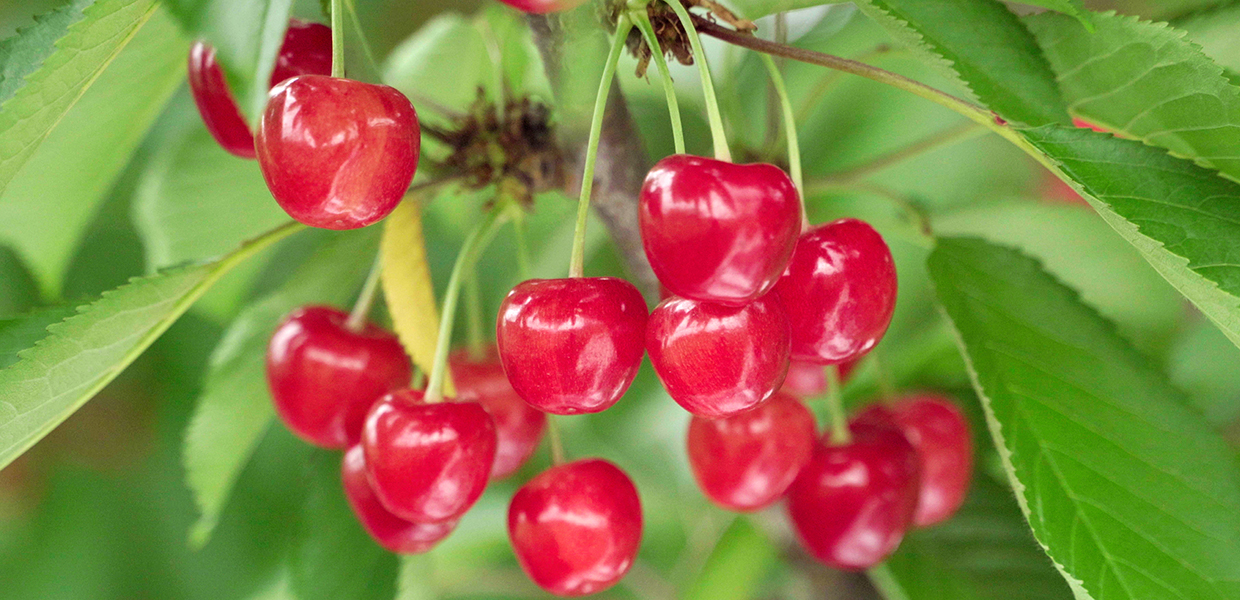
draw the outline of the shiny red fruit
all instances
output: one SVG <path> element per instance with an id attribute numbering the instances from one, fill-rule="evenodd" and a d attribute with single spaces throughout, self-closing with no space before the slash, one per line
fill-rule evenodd
<path id="1" fill-rule="evenodd" d="M 599 592 L 611 587 L 628 572 L 638 551 L 642 533 L 642 514 L 637 489 L 627 475 L 612 463 L 599 459 L 586 459 L 553 467 L 531 480 L 514 495 L 508 511 L 508 531 L 518 562 L 529 577 L 544 590 L 562 596 L 577 596 Z"/>
<path id="2" fill-rule="evenodd" d="M 781 390 L 804 398 L 821 395 L 828 390 L 828 382 L 824 365 L 794 359 L 790 361 L 789 369 Z M 842 384 L 848 379 L 860 361 L 860 357 L 837 365 L 839 380 Z"/>
<path id="3" fill-rule="evenodd" d="M 670 396 L 691 414 L 712 418 L 729 416 L 754 408 L 772 395 L 783 382 L 789 364 L 790 336 L 787 320 L 777 300 L 762 298 L 740 308 L 678 298 L 663 301 L 650 315 L 646 336 L 646 348 L 654 367 Z"/>
<path id="4" fill-rule="evenodd" d="M 855 422 L 849 427 L 854 437 L 850 443 L 839 445 L 819 442 L 811 459 L 787 491 L 787 510 L 799 541 L 818 560 L 831 567 L 847 570 L 863 570 L 878 564 L 895 551 L 912 522 L 918 496 L 919 462 L 914 448 L 898 429 Z"/>
<path id="5" fill-rule="evenodd" d="M 278 326 L 269 343 L 266 358 L 266 374 L 276 411 L 287 426 L 296 434 L 310 443 L 324 447 L 342 449 L 357 442 L 369 408 L 385 393 L 409 386 L 412 374 L 410 361 L 395 335 L 370 323 L 360 331 L 352 331 L 346 325 L 348 314 L 330 307 L 312 306 L 295 310 Z"/>
<path id="6" fill-rule="evenodd" d="M 363 527 L 379 545 L 391 552 L 401 554 L 420 554 L 428 551 L 452 532 L 456 525 L 456 521 L 437 523 L 416 523 L 404 520 L 391 513 L 379 501 L 367 479 L 364 452 L 359 444 L 349 449 L 342 462 L 342 483 L 347 500 Z"/>
<path id="7" fill-rule="evenodd" d="M 497 448 L 490 475 L 491 480 L 509 476 L 524 464 L 537 448 L 546 424 L 545 414 L 533 408 L 520 398 L 507 379 L 494 346 L 488 346 L 480 357 L 472 357 L 468 350 L 460 350 L 450 356 L 449 363 L 457 394 L 457 400 L 477 402 L 483 406 L 494 420 L 497 434 Z"/>
<path id="8" fill-rule="evenodd" d="M 787 266 L 800 233 L 802 215 L 798 193 L 790 178 L 781 169 L 769 164 L 740 165 L 691 155 L 673 155 L 658 162 L 646 177 L 639 198 L 640 228 L 645 252 L 658 279 L 671 293 L 684 298 L 740 306 L 755 300 L 770 290 Z"/>
<path id="9" fill-rule="evenodd" d="M 692 417 L 687 438 L 689 463 L 700 488 L 711 501 L 725 508 L 738 511 L 755 511 L 770 505 L 781 497 L 810 458 L 816 441 L 814 416 L 799 400 L 788 394 L 779 393 L 754 410 L 721 419 L 709 419 L 698 416 Z"/>
<path id="10" fill-rule="evenodd" d="M 496 434 L 493 420 L 477 402 L 443 402 L 426 404 L 421 391 L 401 390 L 387 395 L 378 401 L 368 415 L 361 440 L 370 483 L 384 507 L 402 519 L 427 523 L 452 521 L 459 518 L 474 504 L 485 489 L 495 456 Z"/>
<path id="11" fill-rule="evenodd" d="M 307 74 L 286 80 L 272 89 L 256 138 L 257 157 L 269 190 L 282 208 L 298 221 L 311 226 L 339 230 L 365 227 L 385 217 L 399 204 L 414 177 L 420 153 L 420 129 L 416 113 L 407 98 L 393 87 Z"/>
<path id="12" fill-rule="evenodd" d="M 906 397 L 884 407 L 873 406 L 858 416 L 858 420 L 893 423 L 900 428 L 915 449 L 920 460 L 920 492 L 913 524 L 918 527 L 925 527 L 939 523 L 951 517 L 965 501 L 971 479 L 973 463 L 972 437 L 968 421 L 958 407 L 949 399 L 933 394 L 919 394 Z"/>
<path id="13" fill-rule="evenodd" d="M 894 260 L 884 240 L 870 225 L 855 219 L 844 219 L 812 228 L 801 236 L 791 262 L 774 289 L 787 313 L 792 333 L 792 355 L 795 360 L 825 364 L 836 364 L 857 358 L 874 347 L 886 331 L 894 312 L 897 290 L 897 279 Z"/>
<path id="14" fill-rule="evenodd" d="M 527 13 L 536 14 L 544 14 L 568 10 L 576 7 L 582 4 L 586 0 L 500 0 L 516 9 Z"/>
<path id="15" fill-rule="evenodd" d="M 254 137 L 229 88 L 222 70 L 216 59 L 216 49 L 200 40 L 191 47 L 188 62 L 188 80 L 196 104 L 209 132 L 226 151 L 243 158 L 256 158 Z M 292 76 L 310 74 L 329 75 L 331 71 L 331 30 L 324 25 L 291 19 L 273 69 L 271 87 Z"/>
<path id="16" fill-rule="evenodd" d="M 533 407 L 552 414 L 575 414 L 600 412 L 615 404 L 634 380 L 644 353 L 645 331 L 648 313 L 644 299 L 632 284 L 617 278 L 569 278 L 548 280 L 531 280 L 520 283 L 508 294 L 500 308 L 497 326 L 497 348 L 507 377 L 518 394 Z"/>

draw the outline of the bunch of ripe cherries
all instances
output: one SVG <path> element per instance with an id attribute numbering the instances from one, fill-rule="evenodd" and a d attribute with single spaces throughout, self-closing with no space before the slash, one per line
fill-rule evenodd
<path id="1" fill-rule="evenodd" d="M 690 155 L 673 155 L 658 162 L 645 179 L 638 205 L 644 250 L 666 296 L 651 313 L 636 287 L 622 279 L 583 277 L 523 281 L 510 292 L 499 310 L 495 346 L 479 354 L 460 350 L 448 358 L 457 394 L 447 402 L 434 390 L 413 389 L 411 365 L 396 335 L 332 307 L 310 306 L 289 314 L 271 336 L 266 372 L 277 413 L 293 432 L 314 445 L 344 450 L 342 486 L 361 524 L 380 545 L 396 553 L 425 553 L 449 534 L 491 481 L 514 473 L 536 450 L 550 415 L 603 412 L 625 394 L 647 353 L 668 394 L 692 416 L 687 438 L 689 464 L 705 496 L 725 509 L 756 512 L 783 499 L 794 530 L 807 551 L 827 565 L 851 571 L 871 567 L 892 554 L 908 529 L 939 523 L 957 510 L 967 490 L 972 464 L 971 436 L 965 418 L 949 400 L 928 393 L 870 407 L 823 437 L 800 397 L 820 395 L 828 386 L 828 369 L 846 370 L 879 342 L 893 315 L 898 284 L 893 259 L 882 237 L 866 223 L 851 218 L 809 228 L 797 189 L 783 170 L 768 164 L 743 165 Z M 198 42 L 188 57 L 191 89 L 208 129 L 228 152 L 258 160 L 269 189 L 281 207 L 302 224 L 331 229 L 361 228 L 385 217 L 401 200 L 413 178 L 420 151 L 418 118 L 409 100 L 394 88 L 331 77 L 331 29 L 295 20 L 290 24 L 273 73 L 269 101 L 253 134 L 229 91 L 212 47 Z M 524 485 L 511 500 L 507 528 L 520 565 L 539 586 L 568 597 L 601 591 L 617 582 L 630 569 L 641 541 L 642 517 L 637 489 L 622 469 L 600 458 L 554 465 Z M 565 6 L 512 0 L 531 13 Z"/>

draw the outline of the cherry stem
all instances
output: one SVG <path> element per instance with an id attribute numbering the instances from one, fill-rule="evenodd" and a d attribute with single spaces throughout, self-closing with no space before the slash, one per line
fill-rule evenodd
<path id="1" fill-rule="evenodd" d="M 804 200 L 805 192 L 798 135 L 796 129 L 795 114 L 782 75 L 774 60 L 768 54 L 760 54 L 770 75 L 773 86 L 779 99 L 783 115 L 783 124 L 788 147 L 788 159 L 791 178 L 797 190 L 801 204 L 802 222 L 803 229 L 808 229 L 809 224 Z"/>
<path id="2" fill-rule="evenodd" d="M 345 77 L 344 52 L 344 25 L 343 0 L 331 0 L 331 7 L 332 59 L 331 77 L 341 78 Z"/>
<path id="3" fill-rule="evenodd" d="M 364 328 L 375 298 L 382 271 L 381 255 L 376 255 L 374 262 L 356 301 L 347 319 L 345 325 L 348 330 L 356 333 L 361 332 Z"/>
<path id="4" fill-rule="evenodd" d="M 679 0 L 664 0 L 677 15 L 688 37 L 695 61 L 701 74 L 703 93 L 713 138 L 715 158 L 719 160 L 730 162 L 732 160 L 708 62 L 692 16 Z"/>
<path id="5" fill-rule="evenodd" d="M 851 434 L 848 428 L 847 415 L 843 404 L 838 365 L 830 365 L 825 368 L 827 380 L 827 403 L 830 420 L 831 433 L 830 438 L 831 443 L 838 445 L 848 444 L 851 440 Z"/>
<path id="6" fill-rule="evenodd" d="M 486 352 L 486 341 L 483 331 L 483 314 L 481 300 L 480 282 L 476 268 L 471 270 L 464 282 L 466 294 L 467 327 L 468 353 L 473 360 L 481 360 L 485 358 Z"/>
<path id="7" fill-rule="evenodd" d="M 582 277 L 584 273 L 585 235 L 592 195 L 594 175 L 596 165 L 604 115 L 608 98 L 620 56 L 625 47 L 628 34 L 634 25 L 626 16 L 622 16 L 617 26 L 612 46 L 604 67 L 594 108 L 586 152 L 576 224 L 569 273 L 570 277 Z"/>
<path id="8" fill-rule="evenodd" d="M 494 236 L 507 217 L 506 211 L 489 211 L 466 239 L 458 255 L 445 292 L 435 353 L 424 402 L 431 403 L 442 401 L 444 384 L 447 374 L 447 360 L 451 343 L 455 314 L 463 278 L 467 269 L 472 269 L 479 255 Z"/>
<path id="9" fill-rule="evenodd" d="M 840 171 L 825 175 L 820 181 L 821 183 L 846 184 L 861 180 L 872 174 L 930 151 L 972 138 L 988 132 L 973 121 L 966 121 L 957 125 L 929 135 L 911 144 L 875 158 L 865 163 Z"/>
<path id="10" fill-rule="evenodd" d="M 553 466 L 558 466 L 566 462 L 566 456 L 563 445 L 558 422 L 553 414 L 547 416 L 547 430 L 552 462 Z"/>
<path id="11" fill-rule="evenodd" d="M 671 121 L 674 145 L 676 154 L 684 154 L 686 150 L 682 122 L 673 80 L 664 53 L 652 24 L 646 7 L 642 7 L 631 12 L 631 16 L 640 30 L 651 51 L 652 57 L 660 74 L 665 93 Z"/>
<path id="12" fill-rule="evenodd" d="M 868 569 L 865 573 L 882 596 L 886 598 L 902 598 L 907 597 L 903 591 L 903 587 L 894 576 L 885 561 Z"/>

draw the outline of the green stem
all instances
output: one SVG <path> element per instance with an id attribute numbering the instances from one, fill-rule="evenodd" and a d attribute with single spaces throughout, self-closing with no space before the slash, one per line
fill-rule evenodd
<path id="1" fill-rule="evenodd" d="M 566 456 L 563 445 L 558 423 L 555 416 L 547 414 L 547 432 L 553 466 L 557 466 L 566 462 Z"/>
<path id="2" fill-rule="evenodd" d="M 628 34 L 634 25 L 626 16 L 622 16 L 617 26 L 613 43 L 603 71 L 595 104 L 588 141 L 581 185 L 581 189 L 569 273 L 571 277 L 580 277 L 584 275 L 585 234 L 592 194 L 594 174 L 606 105 L 620 56 L 625 47 Z"/>
<path id="3" fill-rule="evenodd" d="M 692 16 L 679 0 L 666 0 L 666 2 L 676 13 L 688 37 L 695 60 L 701 74 L 703 92 L 714 145 L 715 159 L 731 162 L 731 154 L 729 149 L 710 70 L 705 53 Z"/>
<path id="4" fill-rule="evenodd" d="M 467 321 L 467 346 L 470 357 L 478 361 L 485 357 L 486 339 L 483 329 L 483 314 L 481 300 L 480 282 L 476 269 L 471 269 L 465 281 Z"/>
<path id="5" fill-rule="evenodd" d="M 847 415 L 843 403 L 838 367 L 834 365 L 826 366 L 826 371 L 828 387 L 827 402 L 830 419 L 830 425 L 831 431 L 830 440 L 832 444 L 839 445 L 848 444 L 851 440 L 851 434 L 848 428 Z"/>
<path id="6" fill-rule="evenodd" d="M 909 595 L 891 572 L 889 567 L 885 561 L 867 570 L 866 573 L 868 577 L 883 597 L 887 600 L 910 600 Z"/>
<path id="7" fill-rule="evenodd" d="M 382 269 L 381 255 L 377 254 L 356 302 L 345 323 L 347 329 L 354 332 L 362 332 L 376 295 Z"/>
<path id="8" fill-rule="evenodd" d="M 841 171 L 824 175 L 823 181 L 846 184 L 854 182 L 894 165 L 916 157 L 930 151 L 975 137 L 988 132 L 974 121 L 967 121 L 960 124 L 929 135 L 909 145 L 880 156 L 860 165 Z"/>
<path id="9" fill-rule="evenodd" d="M 331 77 L 341 78 L 345 76 L 344 53 L 344 21 L 343 0 L 331 0 L 332 59 Z"/>
<path id="10" fill-rule="evenodd" d="M 788 147 L 788 158 L 791 178 L 801 197 L 802 205 L 802 214 L 805 215 L 804 204 L 804 185 L 798 136 L 793 108 L 782 76 L 778 67 L 770 56 L 766 54 L 760 55 L 770 75 L 774 87 L 782 108 L 784 129 Z"/>
<path id="11" fill-rule="evenodd" d="M 659 42 L 646 8 L 644 7 L 631 11 L 632 17 L 651 50 L 652 56 L 661 77 L 665 93 L 670 116 L 675 150 L 678 155 L 686 153 L 682 121 L 674 85 L 664 52 Z"/>
<path id="12" fill-rule="evenodd" d="M 451 343 L 455 314 L 463 277 L 467 269 L 472 269 L 478 257 L 507 217 L 504 211 L 490 211 L 466 239 L 459 253 L 449 280 L 443 303 L 439 331 L 434 359 L 429 377 L 425 399 L 428 404 L 443 400 L 443 385 L 447 372 L 447 360 Z"/>

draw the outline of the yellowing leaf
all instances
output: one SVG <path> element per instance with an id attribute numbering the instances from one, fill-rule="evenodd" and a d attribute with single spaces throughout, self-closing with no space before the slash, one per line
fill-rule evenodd
<path id="1" fill-rule="evenodd" d="M 398 206 L 386 220 L 380 249 L 382 265 L 382 287 L 396 333 L 415 364 L 425 373 L 431 372 L 439 330 L 439 317 L 423 238 L 421 206 L 417 199 L 409 198 Z M 446 396 L 456 395 L 450 374 L 445 380 Z"/>

